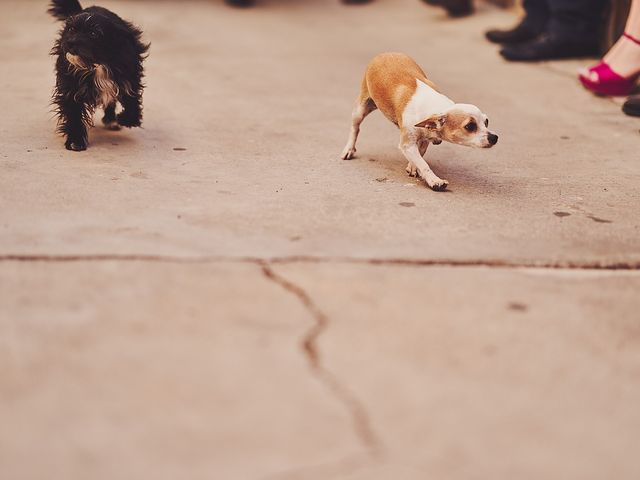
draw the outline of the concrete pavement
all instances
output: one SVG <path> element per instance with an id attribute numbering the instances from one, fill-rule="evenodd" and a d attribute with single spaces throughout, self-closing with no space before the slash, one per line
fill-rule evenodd
<path id="1" fill-rule="evenodd" d="M 483 6 L 476 16 L 455 21 L 415 0 L 379 0 L 368 6 L 345 7 L 333 1 L 271 1 L 256 9 L 237 11 L 214 1 L 107 1 L 100 3 L 141 25 L 152 47 L 148 63 L 144 129 L 115 133 L 93 128 L 87 153 L 65 152 L 48 109 L 54 67 L 47 54 L 57 29 L 40 1 L 0 2 L 1 33 L 0 269 L 0 470 L 7 479 L 219 478 L 224 479 L 637 479 L 640 471 L 636 450 L 640 439 L 640 322 L 639 123 L 622 115 L 616 102 L 592 97 L 580 88 L 572 74 L 582 61 L 519 65 L 504 64 L 481 36 L 485 27 L 511 24 L 511 14 Z M 347 135 L 350 111 L 365 64 L 377 52 L 396 50 L 412 54 L 451 98 L 480 105 L 501 137 L 498 147 L 484 152 L 448 145 L 432 147 L 427 161 L 450 185 L 450 192 L 436 194 L 405 174 L 395 128 L 376 112 L 365 121 L 355 161 L 338 160 Z"/>

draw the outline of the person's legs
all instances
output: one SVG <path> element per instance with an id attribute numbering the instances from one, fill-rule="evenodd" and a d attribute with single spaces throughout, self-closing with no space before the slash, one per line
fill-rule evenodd
<path id="1" fill-rule="evenodd" d="M 598 34 L 601 29 L 602 15 L 607 0 L 549 0 L 550 16 L 545 33 L 530 41 L 519 45 L 510 45 L 502 49 L 501 53 L 507 60 L 516 61 L 533 61 L 591 56 L 598 54 Z"/>
<path id="2" fill-rule="evenodd" d="M 540 33 L 546 30 L 550 17 L 550 8 L 548 0 L 524 0 L 523 5 L 526 14 L 523 20 L 522 24 L 526 26 L 533 31 Z"/>
<path id="3" fill-rule="evenodd" d="M 549 33 L 554 36 L 571 41 L 580 41 L 591 44 L 597 45 L 599 33 L 603 30 L 603 13 L 607 4 L 607 0 L 550 0 L 550 9 L 551 13 L 548 28 Z"/>
<path id="4" fill-rule="evenodd" d="M 613 71 L 624 77 L 628 77 L 637 73 L 640 69 L 640 44 L 634 41 L 634 39 L 640 42 L 640 0 L 633 0 L 628 18 L 626 23 L 625 32 L 628 36 L 622 36 L 603 58 L 603 61 L 609 65 Z"/>
<path id="5" fill-rule="evenodd" d="M 496 43 L 516 43 L 525 42 L 533 39 L 546 30 L 550 14 L 548 0 L 524 0 L 523 7 L 525 11 L 525 15 L 519 24 L 513 28 L 508 30 L 496 29 L 486 32 L 486 38 L 490 41 Z"/>
<path id="6" fill-rule="evenodd" d="M 634 88 L 640 72 L 640 0 L 633 0 L 627 21 L 624 34 L 613 46 L 598 65 L 582 70 L 579 74 L 580 81 L 586 88 L 595 93 L 603 95 L 622 96 L 629 94 Z"/>

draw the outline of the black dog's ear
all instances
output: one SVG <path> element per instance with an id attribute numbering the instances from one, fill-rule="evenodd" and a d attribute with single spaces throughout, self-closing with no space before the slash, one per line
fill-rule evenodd
<path id="1" fill-rule="evenodd" d="M 80 13 L 83 10 L 78 0 L 52 0 L 48 12 L 50 14 L 59 20 L 64 20 L 70 16 Z"/>
<path id="2" fill-rule="evenodd" d="M 446 120 L 446 116 L 438 114 L 437 115 L 433 115 L 415 125 L 415 127 L 422 128 L 426 128 L 430 130 L 438 131 L 441 130 L 444 125 Z"/>

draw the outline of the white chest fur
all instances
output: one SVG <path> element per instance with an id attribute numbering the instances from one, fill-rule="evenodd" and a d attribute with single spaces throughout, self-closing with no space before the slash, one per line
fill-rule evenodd
<path id="1" fill-rule="evenodd" d="M 94 81 L 97 93 L 96 102 L 104 107 L 106 107 L 116 101 L 119 93 L 119 88 L 110 76 L 109 71 L 104 65 L 96 65 L 94 71 Z"/>
<path id="2" fill-rule="evenodd" d="M 455 103 L 450 99 L 419 80 L 416 80 L 417 87 L 415 92 L 407 104 L 403 113 L 403 124 L 407 127 L 412 126 L 435 114 L 442 113 L 452 106 Z"/>

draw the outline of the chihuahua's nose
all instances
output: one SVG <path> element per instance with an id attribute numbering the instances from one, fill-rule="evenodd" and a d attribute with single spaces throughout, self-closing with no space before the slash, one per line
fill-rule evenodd
<path id="1" fill-rule="evenodd" d="M 491 145 L 495 145 L 498 141 L 499 136 L 491 133 L 489 134 L 488 135 L 488 141 Z"/>

